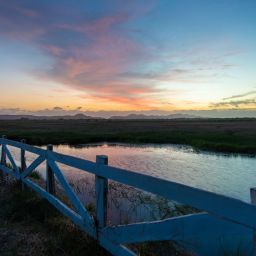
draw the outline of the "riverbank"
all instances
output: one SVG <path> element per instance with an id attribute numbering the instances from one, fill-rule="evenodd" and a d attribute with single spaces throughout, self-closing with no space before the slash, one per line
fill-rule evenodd
<path id="1" fill-rule="evenodd" d="M 5 134 L 10 138 L 15 140 L 26 139 L 28 143 L 36 145 L 55 144 L 68 144 L 72 145 L 85 143 L 100 142 L 152 143 L 169 143 L 190 145 L 199 150 L 206 150 L 218 152 L 233 153 L 256 154 L 256 119 L 200 119 L 182 120 L 0 120 L 0 134 Z"/>

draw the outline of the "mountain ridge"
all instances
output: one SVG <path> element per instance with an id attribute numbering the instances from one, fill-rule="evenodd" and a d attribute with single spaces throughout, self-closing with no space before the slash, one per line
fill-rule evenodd
<path id="1" fill-rule="evenodd" d="M 198 116 L 185 114 L 181 114 L 177 113 L 178 114 L 161 115 L 154 115 L 136 114 L 131 114 L 124 116 L 113 116 L 108 119 L 131 119 L 135 120 L 148 119 L 186 119 L 197 118 L 201 118 Z"/>
<path id="2" fill-rule="evenodd" d="M 178 114 L 160 115 L 155 115 L 135 114 L 131 114 L 123 116 L 115 116 L 115 115 L 108 118 L 97 117 L 93 116 L 86 115 L 82 113 L 78 113 L 80 114 L 70 115 L 59 115 L 51 116 L 41 115 L 43 116 L 35 115 L 0 115 L 0 120 L 20 120 L 22 119 L 27 120 L 25 119 L 32 120 L 58 120 L 62 119 L 67 120 L 97 119 L 101 119 L 122 120 L 134 120 L 153 119 L 182 119 L 201 118 L 198 116 L 185 114 L 181 114 L 177 113 Z"/>

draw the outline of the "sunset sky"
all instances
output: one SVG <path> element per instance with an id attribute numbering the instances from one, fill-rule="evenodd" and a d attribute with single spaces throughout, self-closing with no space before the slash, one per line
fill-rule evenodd
<path id="1" fill-rule="evenodd" d="M 124 1 L 118 0 L 80 0 L 75 1 L 67 0 L 0 0 L 0 114 L 39 114 L 94 113 L 117 113 L 127 113 L 138 111 L 145 113 L 187 112 L 194 113 L 222 113 L 225 117 L 237 113 L 242 116 L 255 115 L 256 105 L 256 1 L 252 0 L 135 0 Z"/>

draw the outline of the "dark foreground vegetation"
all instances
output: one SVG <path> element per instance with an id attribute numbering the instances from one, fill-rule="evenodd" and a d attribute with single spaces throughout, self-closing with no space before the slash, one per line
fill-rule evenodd
<path id="1" fill-rule="evenodd" d="M 99 247 L 95 241 L 91 239 L 78 229 L 67 219 L 63 217 L 46 201 L 42 199 L 34 193 L 28 190 L 21 192 L 19 187 L 16 183 L 8 186 L 1 184 L 0 191 L 0 255 L 6 256 L 13 255 L 32 255 L 30 256 L 57 255 L 109 255 L 106 251 Z"/>
<path id="2" fill-rule="evenodd" d="M 23 137 L 29 143 L 37 145 L 42 145 L 50 143 L 55 144 L 69 144 L 73 145 L 83 143 L 104 142 L 153 143 L 164 143 L 185 144 L 193 146 L 198 149 L 222 152 L 256 154 L 256 119 L 191 119 L 189 120 L 181 119 L 179 120 L 5 120 L 0 120 L 0 134 L 4 134 L 12 139 L 19 140 Z"/>
<path id="3" fill-rule="evenodd" d="M 108 256 L 110 254 L 98 245 L 96 241 L 87 236 L 85 233 L 81 231 L 70 221 L 57 212 L 48 202 L 40 197 L 28 188 L 21 192 L 21 186 L 17 182 L 13 181 L 8 184 L 0 180 L 0 256 L 16 256 L 20 255 L 33 256 L 77 256 L 81 255 L 100 256 Z M 188 256 L 193 254 L 185 252 L 181 247 L 174 243 L 167 241 L 162 242 L 151 242 L 129 246 L 141 256 L 152 256 L 156 255 L 163 256 L 169 255 L 182 256 Z M 34 175 L 29 178 L 40 183 L 40 176 Z M 181 207 L 180 214 L 185 214 L 191 211 Z"/>

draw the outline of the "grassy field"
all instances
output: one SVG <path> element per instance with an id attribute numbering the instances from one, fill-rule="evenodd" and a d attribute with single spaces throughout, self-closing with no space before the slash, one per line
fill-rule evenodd
<path id="1" fill-rule="evenodd" d="M 11 120 L 0 120 L 0 134 L 6 135 L 10 138 L 15 140 L 26 139 L 28 143 L 37 145 L 52 144 L 75 144 L 97 142 L 118 142 L 141 143 L 165 143 L 184 144 L 193 146 L 198 149 L 223 152 L 256 154 L 256 119 L 193 119 L 189 120 Z"/>

